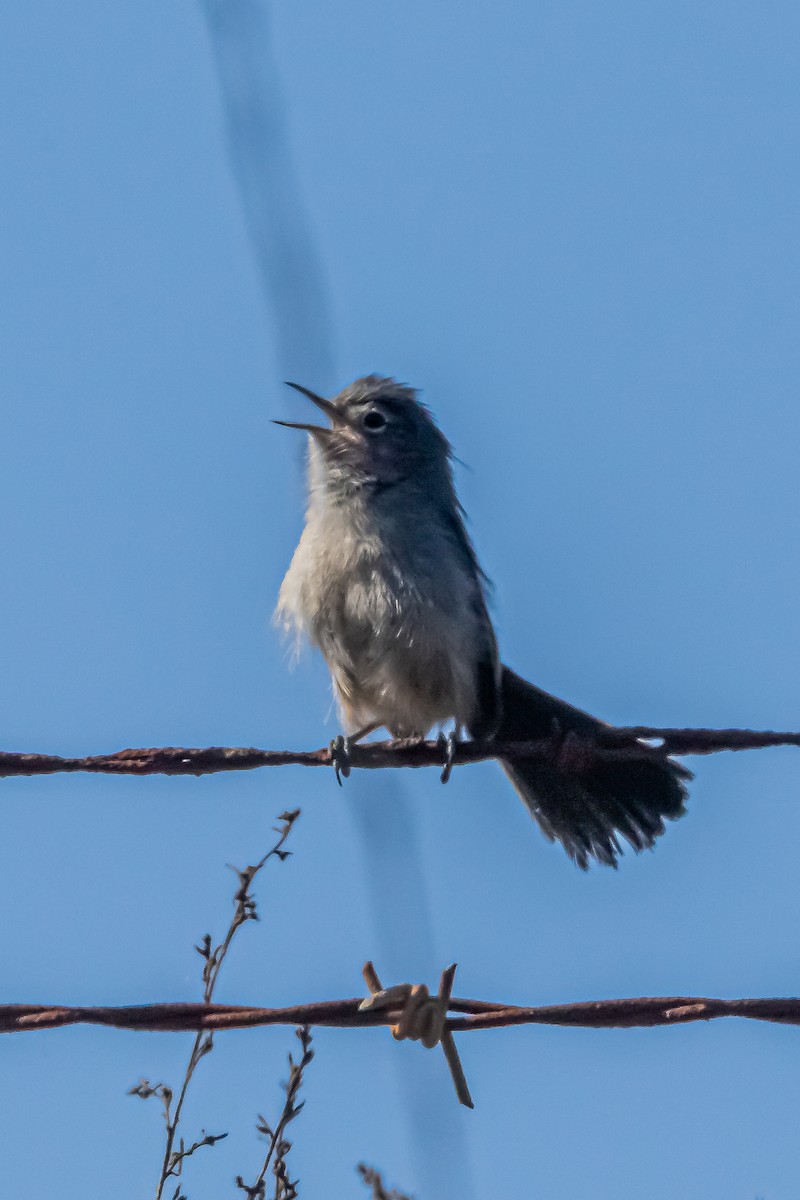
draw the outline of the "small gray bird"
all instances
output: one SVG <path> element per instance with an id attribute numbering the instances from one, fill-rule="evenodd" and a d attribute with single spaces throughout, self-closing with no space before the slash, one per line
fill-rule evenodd
<path id="1" fill-rule="evenodd" d="M 641 760 L 602 760 L 579 753 L 580 742 L 604 727 L 603 723 L 530 684 L 501 663 L 486 597 L 487 582 L 469 537 L 454 486 L 450 445 L 414 391 L 390 379 L 371 375 L 354 382 L 331 401 L 291 383 L 326 415 L 329 425 L 278 421 L 310 434 L 308 504 L 305 527 L 280 591 L 276 617 L 283 628 L 308 637 L 322 652 L 330 670 L 342 720 L 353 741 L 382 726 L 396 738 L 423 737 L 432 727 L 454 721 L 455 733 L 510 742 L 553 737 L 562 750 L 551 761 L 503 760 L 505 771 L 548 839 L 558 840 L 577 865 L 586 870 L 591 858 L 616 867 L 620 834 L 637 851 L 651 847 L 665 829 L 664 820 L 682 816 L 690 771 L 656 751 Z"/>

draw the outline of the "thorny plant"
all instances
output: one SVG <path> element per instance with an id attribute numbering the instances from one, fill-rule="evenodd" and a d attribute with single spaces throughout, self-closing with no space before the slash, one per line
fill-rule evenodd
<path id="1" fill-rule="evenodd" d="M 297 1062 L 289 1055 L 289 1078 L 284 1086 L 286 1095 L 283 1108 L 276 1126 L 272 1128 L 263 1116 L 259 1115 L 257 1130 L 268 1141 L 267 1150 L 260 1170 L 252 1184 L 247 1184 L 241 1175 L 236 1177 L 236 1187 L 245 1192 L 248 1200 L 265 1200 L 266 1192 L 265 1178 L 271 1163 L 275 1179 L 274 1200 L 297 1200 L 299 1180 L 290 1181 L 286 1159 L 292 1145 L 284 1136 L 285 1128 L 303 1109 L 305 1102 L 296 1100 L 303 1081 L 303 1072 L 315 1056 L 311 1046 L 312 1037 L 309 1029 L 306 1025 L 295 1031 L 302 1048 L 301 1058 Z"/>
<path id="2" fill-rule="evenodd" d="M 145 1099 L 155 1096 L 162 1101 L 166 1130 L 165 1145 L 160 1174 L 154 1200 L 162 1200 L 168 1180 L 182 1176 L 184 1162 L 201 1148 L 212 1145 L 226 1137 L 227 1133 L 207 1134 L 201 1129 L 201 1137 L 188 1145 L 178 1132 L 187 1091 L 198 1064 L 213 1048 L 213 1032 L 198 1031 L 194 1041 L 181 1087 L 175 1102 L 173 1090 L 165 1083 L 151 1084 L 147 1079 L 130 1089 L 129 1094 Z M 284 823 L 274 831 L 279 835 L 277 841 L 258 863 L 242 869 L 233 868 L 240 882 L 234 896 L 234 914 L 223 940 L 214 947 L 211 934 L 206 934 L 196 949 L 204 961 L 202 975 L 204 1004 L 212 1002 L 220 971 L 237 931 L 248 921 L 259 919 L 256 902 L 251 890 L 254 879 L 272 857 L 284 862 L 292 853 L 283 848 L 300 813 L 300 809 L 282 812 L 277 819 Z M 170 1200 L 186 1200 L 179 1184 Z M 286 1193 L 288 1200 L 295 1194 Z"/>
<path id="3" fill-rule="evenodd" d="M 371 1188 L 371 1200 L 411 1200 L 408 1196 L 396 1189 L 388 1190 L 384 1185 L 380 1172 L 367 1166 L 363 1163 L 358 1163 L 357 1171 L 366 1185 Z"/>

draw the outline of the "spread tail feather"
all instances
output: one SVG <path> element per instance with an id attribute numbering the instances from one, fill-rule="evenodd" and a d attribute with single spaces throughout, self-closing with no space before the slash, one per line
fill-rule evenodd
<path id="1" fill-rule="evenodd" d="M 571 768 L 562 762 L 504 760 L 501 764 L 548 839 L 558 841 L 581 869 L 587 869 L 592 858 L 616 868 L 621 836 L 637 851 L 652 847 L 659 836 L 665 832 L 665 819 L 675 820 L 684 814 L 687 792 L 684 781 L 691 778 L 691 773 L 675 760 L 654 754 L 652 759 L 591 762 Z M 589 736 L 604 727 L 604 723 L 533 686 L 504 666 L 501 681 L 503 719 L 495 737 L 501 741 L 527 741 L 551 736 L 556 729 L 563 735 Z"/>

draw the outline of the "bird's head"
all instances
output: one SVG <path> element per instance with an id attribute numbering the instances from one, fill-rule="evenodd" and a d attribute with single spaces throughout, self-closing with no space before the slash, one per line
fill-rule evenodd
<path id="1" fill-rule="evenodd" d="M 277 420 L 278 424 L 307 431 L 312 437 L 317 459 L 327 481 L 337 487 L 362 487 L 372 485 L 382 489 L 409 480 L 433 483 L 438 477 L 449 482 L 449 445 L 427 409 L 417 398 L 415 391 L 389 378 L 370 375 L 353 382 L 330 401 L 295 383 L 288 384 L 313 402 L 328 419 L 328 425 Z"/>

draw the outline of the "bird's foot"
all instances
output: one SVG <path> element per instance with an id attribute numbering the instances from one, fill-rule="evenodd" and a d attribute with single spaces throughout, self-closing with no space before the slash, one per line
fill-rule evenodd
<path id="1" fill-rule="evenodd" d="M 350 748 L 352 739 L 340 734 L 330 742 L 329 748 L 330 756 L 337 783 L 342 787 L 342 779 L 349 777 L 351 769 Z"/>
<path id="2" fill-rule="evenodd" d="M 457 731 L 454 731 L 447 735 L 440 731 L 437 740 L 438 744 L 441 746 L 444 753 L 444 761 L 441 776 L 441 781 L 444 785 L 449 781 L 455 761 L 456 753 L 458 748 L 459 742 Z"/>

